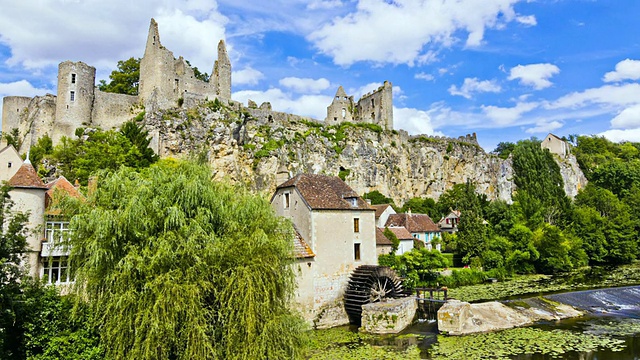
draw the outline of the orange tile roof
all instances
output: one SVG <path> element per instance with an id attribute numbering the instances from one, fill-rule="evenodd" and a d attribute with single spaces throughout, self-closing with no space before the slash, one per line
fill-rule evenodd
<path id="1" fill-rule="evenodd" d="M 8 185 L 15 188 L 24 188 L 41 189 L 46 190 L 47 188 L 38 175 L 36 171 L 29 161 L 25 161 L 20 168 L 8 182 Z"/>
<path id="2" fill-rule="evenodd" d="M 298 230 L 294 225 L 295 232 L 295 236 L 293 240 L 294 244 L 294 251 L 295 257 L 299 259 L 302 258 L 308 258 L 315 257 L 315 255 L 309 246 L 304 240 Z"/>
<path id="3" fill-rule="evenodd" d="M 314 210 L 375 210 L 343 181 L 339 177 L 313 174 L 300 174 L 278 186 L 277 189 L 293 187 L 297 189 L 306 203 Z M 354 207 L 347 199 L 352 198 L 356 199 Z"/>
<path id="4" fill-rule="evenodd" d="M 395 236 L 400 240 L 411 240 L 414 238 L 413 237 L 409 231 L 404 227 L 399 227 L 391 226 L 393 227 L 388 227 L 389 230 L 394 233 Z"/>
<path id="5" fill-rule="evenodd" d="M 392 206 L 389 204 L 381 204 L 377 205 L 370 205 L 376 210 L 375 217 L 376 219 L 380 217 L 385 210 L 390 206 Z"/>
<path id="6" fill-rule="evenodd" d="M 65 196 L 70 196 L 76 198 L 84 198 L 84 196 L 78 191 L 76 187 L 69 182 L 63 175 L 58 178 L 50 182 L 45 185 L 48 189 L 45 195 L 45 208 L 48 208 L 54 201 L 54 194 L 59 192 L 63 192 Z"/>
<path id="7" fill-rule="evenodd" d="M 405 227 L 408 231 L 412 233 L 423 232 L 438 232 L 440 231 L 439 227 L 435 224 L 427 214 L 414 214 L 402 213 L 400 214 L 391 214 L 388 219 L 385 225 L 388 227 Z"/>

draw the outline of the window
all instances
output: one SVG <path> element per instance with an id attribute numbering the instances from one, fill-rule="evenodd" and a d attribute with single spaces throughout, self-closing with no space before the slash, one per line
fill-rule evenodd
<path id="1" fill-rule="evenodd" d="M 70 91 L 70 101 L 75 101 L 75 91 Z"/>
<path id="2" fill-rule="evenodd" d="M 72 72 L 71 77 L 71 83 L 74 84 L 76 83 L 76 74 L 73 74 Z"/>
<path id="3" fill-rule="evenodd" d="M 359 218 L 354 218 L 353 220 L 354 228 L 354 232 L 357 233 L 359 232 Z"/>
<path id="4" fill-rule="evenodd" d="M 8 162 L 8 168 L 11 168 L 12 166 L 12 162 Z"/>
<path id="5" fill-rule="evenodd" d="M 42 278 L 45 282 L 49 284 L 60 283 L 66 283 L 70 282 L 69 266 L 68 257 L 66 256 L 51 256 L 43 259 L 43 269 Z"/>
<path id="6" fill-rule="evenodd" d="M 290 193 L 285 193 L 284 196 L 284 208 L 287 209 L 290 207 Z"/>
<path id="7" fill-rule="evenodd" d="M 56 222 L 52 221 L 48 221 L 46 224 L 45 233 L 45 240 L 48 242 L 55 243 L 59 244 L 69 239 L 69 221 L 60 221 Z"/>
<path id="8" fill-rule="evenodd" d="M 346 118 L 346 110 L 347 109 L 343 108 L 341 110 L 342 117 L 343 119 Z"/>
<path id="9" fill-rule="evenodd" d="M 374 99 L 371 99 L 371 106 L 374 107 L 375 106 L 375 102 Z"/>
<path id="10" fill-rule="evenodd" d="M 359 261 L 361 258 L 360 249 L 360 245 L 359 243 L 355 243 L 354 246 L 354 260 Z"/>

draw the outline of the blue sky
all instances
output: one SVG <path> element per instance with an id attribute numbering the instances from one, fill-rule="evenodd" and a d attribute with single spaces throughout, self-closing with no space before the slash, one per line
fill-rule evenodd
<path id="1" fill-rule="evenodd" d="M 202 71 L 211 72 L 219 39 L 226 39 L 233 68 L 233 100 L 271 101 L 273 109 L 322 119 L 339 85 L 356 98 L 389 80 L 394 86 L 394 127 L 411 133 L 456 137 L 476 131 L 480 144 L 489 152 L 501 141 L 515 141 L 552 132 L 560 136 L 572 134 L 601 134 L 615 141 L 640 141 L 640 38 L 637 24 L 640 0 L 272 0 L 266 1 L 224 0 L 103 1 L 95 0 L 0 0 L 0 96 L 32 96 L 55 92 L 58 63 L 66 60 L 81 61 L 97 67 L 97 80 L 107 79 L 118 60 L 142 56 L 151 17 L 158 21 L 162 44 L 179 56 L 183 56 Z"/>

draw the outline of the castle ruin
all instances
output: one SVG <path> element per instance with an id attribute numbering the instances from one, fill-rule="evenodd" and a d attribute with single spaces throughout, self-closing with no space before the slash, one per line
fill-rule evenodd
<path id="1" fill-rule="evenodd" d="M 156 21 L 151 19 L 145 52 L 140 64 L 140 75 L 138 95 L 117 94 L 100 91 L 95 84 L 96 71 L 95 67 L 79 62 L 65 61 L 59 64 L 58 72 L 57 95 L 48 94 L 34 97 L 8 96 L 3 99 L 2 126 L 2 133 L 10 133 L 12 129 L 17 128 L 22 139 L 22 147 L 19 151 L 24 152 L 42 136 L 48 133 L 55 145 L 63 137 L 73 137 L 77 128 L 85 126 L 99 127 L 105 129 L 118 127 L 144 109 L 150 111 L 175 107 L 181 99 L 205 100 L 217 98 L 226 102 L 231 99 L 231 65 L 223 39 L 218 43 L 218 58 L 213 65 L 212 74 L 208 82 L 196 78 L 193 69 L 182 56 L 176 59 L 171 51 L 162 46 Z"/>
<path id="2" fill-rule="evenodd" d="M 389 81 L 385 81 L 383 85 L 376 90 L 365 95 L 355 103 L 353 96 L 347 96 L 342 86 L 339 87 L 332 102 L 327 108 L 327 116 L 324 123 L 331 126 L 345 122 L 355 122 L 370 123 L 378 125 L 387 130 L 393 130 L 393 111 L 392 86 Z"/>

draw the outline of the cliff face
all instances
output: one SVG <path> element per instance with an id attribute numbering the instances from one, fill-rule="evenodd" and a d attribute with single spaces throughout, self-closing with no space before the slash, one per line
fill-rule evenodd
<path id="1" fill-rule="evenodd" d="M 201 158 L 206 158 L 214 170 L 213 178 L 245 183 L 255 190 L 270 194 L 276 187 L 276 171 L 284 165 L 292 176 L 299 173 L 317 173 L 341 176 L 358 194 L 378 190 L 400 204 L 413 197 L 426 196 L 436 199 L 455 184 L 470 180 L 476 182 L 478 191 L 487 195 L 489 199 L 501 199 L 510 202 L 514 189 L 511 159 L 504 160 L 486 152 L 472 141 L 422 136 L 410 136 L 404 131 L 383 131 L 380 127 L 369 124 L 347 124 L 328 126 L 308 119 L 263 109 L 247 109 L 235 104 L 235 109 L 225 108 L 211 101 L 199 107 L 186 110 L 171 110 L 147 115 L 147 127 L 154 136 L 155 150 L 162 156 L 184 157 L 195 152 Z M 560 166 L 572 169 L 562 172 L 569 195 L 575 195 L 582 182 L 580 169 L 566 161 Z"/>

